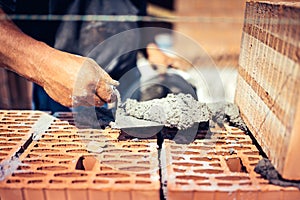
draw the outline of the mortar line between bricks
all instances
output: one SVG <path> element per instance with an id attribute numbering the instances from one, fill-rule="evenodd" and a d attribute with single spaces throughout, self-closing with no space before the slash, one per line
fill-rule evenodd
<path id="1" fill-rule="evenodd" d="M 31 133 L 30 137 L 26 140 L 20 148 L 11 156 L 7 162 L 8 163 L 1 164 L 0 167 L 1 173 L 0 180 L 4 180 L 5 179 L 16 171 L 16 170 L 21 163 L 18 158 L 22 155 L 25 151 L 35 139 L 39 139 L 40 135 L 45 133 L 47 129 L 48 130 L 55 118 L 46 113 L 43 113 L 43 114 L 33 125 L 30 131 Z M 22 195 L 24 195 L 23 190 L 22 191 Z"/>

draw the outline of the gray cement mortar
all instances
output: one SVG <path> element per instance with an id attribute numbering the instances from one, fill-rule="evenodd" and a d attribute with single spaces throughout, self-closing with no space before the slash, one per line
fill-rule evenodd
<path id="1" fill-rule="evenodd" d="M 283 179 L 278 172 L 274 167 L 269 159 L 265 158 L 261 159 L 254 170 L 255 172 L 260 174 L 263 178 L 267 179 L 272 184 L 284 187 L 298 187 L 300 190 L 300 181 L 296 181 L 292 180 Z"/>
<path id="2" fill-rule="evenodd" d="M 221 125 L 226 121 L 246 131 L 246 126 L 240 116 L 238 107 L 235 104 L 222 102 L 216 103 L 212 103 L 208 104 L 199 102 L 194 99 L 190 94 L 184 94 L 180 93 L 178 94 L 168 94 L 168 96 L 164 98 L 145 101 L 139 102 L 133 99 L 127 99 L 122 106 L 124 109 L 126 115 L 145 120 L 152 121 L 163 124 L 167 127 L 176 128 L 180 130 L 184 130 L 192 126 L 193 124 L 206 121 L 211 120 Z"/>

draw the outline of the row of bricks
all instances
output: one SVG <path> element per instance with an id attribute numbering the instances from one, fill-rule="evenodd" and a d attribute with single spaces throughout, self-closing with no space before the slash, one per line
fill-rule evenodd
<path id="1" fill-rule="evenodd" d="M 1 199 L 89 199 L 154 199 L 159 199 L 160 181 L 158 171 L 160 166 L 162 173 L 161 181 L 167 184 L 167 199 L 259 199 L 263 198 L 278 199 L 300 199 L 300 192 L 294 188 L 286 188 L 270 185 L 267 180 L 262 179 L 253 169 L 261 158 L 257 149 L 252 143 L 251 138 L 239 129 L 227 126 L 224 130 L 217 129 L 212 131 L 212 136 L 201 140 L 196 140 L 192 143 L 187 145 L 174 143 L 173 141 L 165 140 L 160 156 L 161 167 L 159 164 L 155 140 L 141 140 L 119 141 L 118 137 L 119 131 L 110 129 L 102 130 L 79 130 L 65 122 L 56 119 L 38 141 L 33 141 L 19 158 L 21 162 L 17 171 L 0 183 L 0 189 Z M 87 147 L 91 143 L 102 147 L 101 151 L 94 152 Z"/>

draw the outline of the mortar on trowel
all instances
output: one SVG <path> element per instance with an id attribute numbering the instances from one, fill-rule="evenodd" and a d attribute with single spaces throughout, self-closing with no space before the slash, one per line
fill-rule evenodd
<path id="1" fill-rule="evenodd" d="M 245 126 L 239 115 L 239 110 L 233 103 L 212 103 L 208 104 L 199 102 L 193 98 L 190 94 L 168 94 L 167 97 L 159 99 L 155 99 L 147 101 L 139 102 L 133 99 L 127 99 L 125 103 L 121 103 L 119 92 L 116 89 L 117 99 L 117 108 L 115 114 L 115 121 L 111 126 L 111 127 L 120 129 L 132 136 L 140 138 L 148 138 L 160 132 L 163 127 L 178 128 L 177 137 L 184 136 L 187 141 L 185 142 L 192 142 L 196 135 L 199 124 L 203 122 L 214 121 L 221 125 L 226 118 L 235 125 L 237 125 L 245 130 Z"/>

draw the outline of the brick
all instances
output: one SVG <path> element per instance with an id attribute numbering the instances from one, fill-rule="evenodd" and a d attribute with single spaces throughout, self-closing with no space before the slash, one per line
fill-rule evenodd
<path id="1" fill-rule="evenodd" d="M 209 139 L 196 140 L 192 143 L 188 145 L 177 144 L 172 141 L 164 142 L 163 155 L 166 159 L 165 165 L 162 167 L 163 173 L 163 180 L 167 180 L 167 199 L 208 199 L 212 200 L 221 199 L 285 199 L 300 197 L 300 191 L 296 188 L 286 188 L 269 184 L 267 180 L 262 179 L 259 175 L 254 172 L 254 168 L 262 157 L 259 154 L 259 152 L 255 145 L 252 144 L 251 138 L 242 131 L 236 128 L 226 126 L 226 130 L 213 131 L 213 136 Z"/>
<path id="2" fill-rule="evenodd" d="M 53 121 L 49 128 L 41 135 L 40 139 L 36 141 L 32 141 L 19 158 L 22 163 L 13 174 L 0 183 L 1 199 L 31 199 L 61 199 L 65 200 L 72 199 L 97 199 L 100 197 L 111 200 L 116 199 L 145 199 L 150 198 L 155 199 L 159 199 L 159 191 L 160 187 L 159 176 L 158 155 L 156 141 L 150 140 L 118 141 L 118 136 L 120 131 L 108 129 L 103 130 L 87 129 L 78 129 L 70 124 L 66 121 L 57 120 Z"/>
<path id="3" fill-rule="evenodd" d="M 239 73 L 235 100 L 240 109 L 241 115 L 254 136 L 275 167 L 284 178 L 294 180 L 300 180 L 300 173 L 297 167 L 299 164 L 298 153 L 300 150 L 299 144 L 300 102 L 300 84 L 299 80 L 300 64 L 299 60 L 300 44 L 300 27 L 299 23 L 300 13 L 300 2 L 294 3 L 247 2 L 246 7 L 239 65 Z"/>

